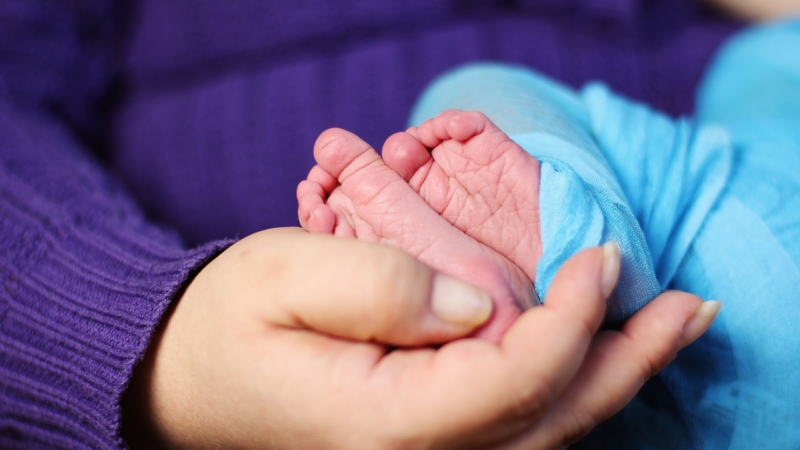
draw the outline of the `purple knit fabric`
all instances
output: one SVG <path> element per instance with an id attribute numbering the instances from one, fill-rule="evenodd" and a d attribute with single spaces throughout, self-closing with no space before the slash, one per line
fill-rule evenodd
<path id="1" fill-rule="evenodd" d="M 119 448 L 119 398 L 163 311 L 194 268 L 230 244 L 221 238 L 243 235 L 268 227 L 296 224 L 295 186 L 313 165 L 311 147 L 319 132 L 334 125 L 352 130 L 378 147 L 389 134 L 401 130 L 416 96 L 433 77 L 458 64 L 479 59 L 522 63 L 574 85 L 600 78 L 622 92 L 675 114 L 691 111 L 693 90 L 711 53 L 736 26 L 685 0 L 521 0 L 517 1 L 435 0 L 200 1 L 196 0 L 3 0 L 0 4 L 0 448 Z"/>
<path id="2" fill-rule="evenodd" d="M 618 91 L 677 115 L 692 110 L 694 88 L 709 56 L 733 26 L 686 0 L 643 1 L 635 0 L 528 0 L 524 1 L 432 0 L 383 1 L 367 0 L 321 0 L 308 3 L 270 1 L 200 2 L 193 0 L 145 0 L 139 6 L 125 62 L 125 98 L 118 114 L 112 165 L 152 215 L 177 227 L 190 242 L 199 243 L 225 234 L 245 235 L 266 227 L 296 225 L 295 187 L 313 165 L 312 145 L 322 129 L 337 126 L 355 132 L 379 149 L 386 137 L 403 129 L 412 104 L 425 85 L 443 71 L 470 60 L 494 60 L 521 63 L 576 86 L 593 79 L 605 80 Z"/>

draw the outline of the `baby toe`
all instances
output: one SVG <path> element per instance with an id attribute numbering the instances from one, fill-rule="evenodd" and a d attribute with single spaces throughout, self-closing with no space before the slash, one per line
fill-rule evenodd
<path id="1" fill-rule="evenodd" d="M 309 218 L 313 209 L 318 205 L 323 204 L 325 195 L 322 188 L 318 183 L 309 180 L 305 180 L 299 184 L 297 189 L 298 209 L 298 218 L 302 227 L 307 228 Z"/>
<path id="2" fill-rule="evenodd" d="M 488 124 L 492 123 L 484 114 L 476 111 L 467 111 L 452 115 L 446 123 L 446 132 L 452 139 L 463 142 L 483 132 Z"/>
<path id="3" fill-rule="evenodd" d="M 313 182 L 319 185 L 323 193 L 322 196 L 324 197 L 330 194 L 339 184 L 337 179 L 323 168 L 316 164 L 311 170 L 307 178 L 308 181 Z"/>
<path id="4" fill-rule="evenodd" d="M 314 146 L 314 155 L 318 165 L 322 169 L 333 177 L 339 179 L 344 171 L 358 159 L 363 156 L 370 160 L 380 158 L 371 146 L 354 134 L 342 129 L 333 128 L 325 131 L 319 136 Z"/>
<path id="5" fill-rule="evenodd" d="M 308 228 L 312 233 L 327 234 L 333 234 L 336 221 L 335 215 L 331 208 L 324 204 L 320 203 L 315 206 L 310 212 L 308 222 Z"/>
<path id="6" fill-rule="evenodd" d="M 431 160 L 430 151 L 418 139 L 411 134 L 406 132 L 393 134 L 384 145 L 382 154 L 384 160 L 388 166 L 408 182 L 420 168 Z"/>

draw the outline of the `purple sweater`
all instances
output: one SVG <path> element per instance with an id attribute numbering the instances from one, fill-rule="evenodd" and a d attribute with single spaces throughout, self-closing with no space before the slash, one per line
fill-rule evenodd
<path id="1" fill-rule="evenodd" d="M 591 79 L 603 79 L 619 91 L 675 114 L 690 112 L 695 85 L 715 47 L 737 26 L 685 0 L 503 0 L 411 0 L 225 1 L 173 0 L 3 0 L 0 4 L 0 448 L 121 448 L 119 399 L 166 306 L 195 268 L 230 244 L 226 239 L 269 227 L 296 224 L 294 189 L 312 165 L 312 144 L 321 130 L 335 125 L 354 131 L 378 147 L 389 134 L 401 130 L 417 94 L 433 77 L 458 64 L 479 59 L 524 63 L 575 86 Z"/>

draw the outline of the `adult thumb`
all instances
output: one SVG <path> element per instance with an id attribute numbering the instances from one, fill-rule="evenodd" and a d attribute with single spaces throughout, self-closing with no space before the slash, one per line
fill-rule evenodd
<path id="1" fill-rule="evenodd" d="M 443 343 L 466 335 L 488 320 L 492 312 L 492 301 L 485 292 L 434 270 L 402 251 L 382 245 L 324 235 L 311 234 L 295 229 L 271 230 L 280 238 L 270 244 L 273 254 L 284 254 L 280 276 L 271 281 L 291 287 L 281 299 L 271 299 L 271 320 L 280 325 L 305 328 L 338 337 L 362 341 L 374 341 L 397 346 L 414 346 Z"/>

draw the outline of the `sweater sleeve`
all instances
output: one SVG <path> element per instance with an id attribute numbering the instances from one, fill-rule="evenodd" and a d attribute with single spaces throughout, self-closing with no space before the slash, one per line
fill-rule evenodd
<path id="1" fill-rule="evenodd" d="M 194 269 L 226 247 L 227 242 L 213 242 L 196 249 L 185 249 L 178 235 L 150 223 L 121 185 L 94 160 L 86 149 L 100 122 L 93 110 L 113 76 L 112 65 L 102 47 L 104 34 L 113 31 L 113 20 L 99 29 L 91 26 L 113 18 L 115 4 L 104 2 L 7 0 L 0 3 L 0 448 L 29 449 L 113 449 L 125 446 L 119 436 L 120 400 L 136 362 L 144 355 L 150 337 L 164 310 Z"/>

